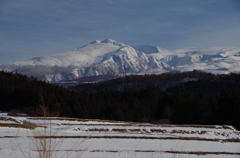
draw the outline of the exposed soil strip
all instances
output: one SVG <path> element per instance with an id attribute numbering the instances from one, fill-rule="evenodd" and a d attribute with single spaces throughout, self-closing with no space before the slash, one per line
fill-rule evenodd
<path id="1" fill-rule="evenodd" d="M 42 127 L 47 128 L 44 126 L 31 125 L 27 124 L 10 124 L 0 123 L 0 127 L 5 127 L 20 128 L 24 128 L 33 130 L 34 129 L 38 127 Z"/>
<path id="2" fill-rule="evenodd" d="M 139 133 L 156 134 L 160 133 L 169 134 L 194 134 L 203 135 L 208 133 L 209 132 L 215 134 L 217 136 L 227 136 L 231 133 L 212 132 L 214 131 L 197 130 L 193 131 L 194 130 L 175 130 L 157 129 L 152 129 L 136 128 L 132 129 L 124 128 L 115 128 L 111 129 L 105 128 L 88 128 L 82 131 L 91 132 L 116 132 L 121 133 L 134 134 Z M 238 131 L 232 131 L 230 132 L 237 134 L 235 135 L 240 135 L 240 132 Z M 78 128 L 73 130 L 77 131 L 79 131 L 82 129 Z"/>
<path id="3" fill-rule="evenodd" d="M 108 120 L 91 120 L 87 119 L 63 118 L 52 118 L 46 117 L 48 118 L 35 117 L 27 118 L 27 119 L 32 120 L 49 120 L 70 121 L 87 122 L 91 122 L 108 123 L 116 123 L 114 124 L 61 124 L 64 125 L 81 125 L 94 126 L 98 125 L 105 126 L 143 126 L 150 127 L 148 126 L 157 127 L 185 127 L 202 128 L 206 128 L 219 129 L 223 128 L 224 129 L 233 129 L 228 126 L 222 125 L 224 126 L 214 125 L 194 125 L 188 124 L 190 125 L 186 125 L 178 124 L 180 125 L 164 124 L 153 124 L 149 123 L 131 122 L 118 121 Z"/>
<path id="4" fill-rule="evenodd" d="M 84 119 L 70 118 L 61 118 L 55 117 L 57 118 L 51 117 L 44 117 L 46 118 L 40 117 L 30 117 L 32 118 L 28 118 L 26 119 L 33 120 L 52 120 L 67 121 L 71 121 L 86 122 L 95 122 L 110 123 L 114 123 L 118 124 L 116 123 L 129 124 L 147 124 L 151 125 L 150 123 L 146 123 L 130 122 L 118 121 L 110 120 L 106 120 L 90 119 L 92 120 L 88 119 Z"/>
<path id="5" fill-rule="evenodd" d="M 179 151 L 181 152 L 177 151 L 164 151 L 165 153 L 178 154 L 183 154 L 198 155 L 240 155 L 240 153 L 225 152 L 205 152 L 197 151 L 199 152 L 185 151 Z"/>
<path id="6" fill-rule="evenodd" d="M 18 123 L 16 120 L 10 117 L 9 118 L 5 117 L 0 117 L 0 120 L 7 121 L 12 121 Z"/>
<path id="7" fill-rule="evenodd" d="M 156 150 L 136 150 L 133 152 L 141 152 L 145 153 L 150 152 L 159 153 L 157 152 L 162 153 L 179 154 L 198 155 L 240 155 L 239 151 L 238 153 L 234 152 L 209 152 L 193 151 L 172 151 Z M 124 151 L 118 150 L 89 150 L 87 151 L 90 152 L 122 152 Z M 75 152 L 84 152 L 88 150 L 86 150 L 53 150 L 56 152 L 60 151 Z M 39 150 L 32 150 L 35 151 L 41 151 Z"/>
<path id="8" fill-rule="evenodd" d="M 124 128 L 123 129 L 119 128 L 107 129 L 109 128 L 89 128 L 83 131 L 100 132 L 114 132 L 129 133 L 127 134 L 135 133 L 133 134 L 138 133 L 167 133 L 172 134 L 176 133 L 185 134 L 198 134 L 203 135 L 201 134 L 205 134 L 209 131 L 195 131 L 179 130 L 173 130 L 169 131 L 165 129 L 152 129 L 136 128 L 132 129 Z M 223 133 L 218 133 L 218 135 L 220 135 Z M 80 128 L 79 128 L 75 130 L 80 130 Z M 209 132 L 211 132 L 210 130 Z M 237 134 L 236 132 L 235 134 Z"/>
<path id="9" fill-rule="evenodd" d="M 197 155 L 240 155 L 240 153 L 230 152 L 210 152 L 194 151 L 165 151 L 159 150 L 161 151 L 151 150 L 135 150 L 135 152 L 161 152 L 165 153 L 178 154 L 182 154 Z M 100 150 L 99 152 L 101 152 Z"/>
<path id="10" fill-rule="evenodd" d="M 212 141 L 219 142 L 219 141 L 223 143 L 230 142 L 234 142 L 239 143 L 240 141 L 240 139 L 210 139 L 194 137 L 155 137 L 133 136 L 34 136 L 34 138 L 39 139 L 46 139 L 51 138 L 58 139 L 56 138 L 63 139 L 73 138 L 96 139 L 150 139 L 167 140 L 180 140 L 197 141 Z"/>
<path id="11" fill-rule="evenodd" d="M 210 139 L 194 137 L 153 137 L 129 136 L 26 136 L 29 137 L 33 137 L 37 139 L 72 139 L 107 139 L 149 139 L 166 140 L 179 140 L 196 141 L 211 141 L 225 143 L 229 142 L 236 143 L 240 143 L 240 139 Z M 2 136 L 4 137 L 0 137 L 1 138 L 18 138 L 22 136 Z"/>
<path id="12" fill-rule="evenodd" d="M 0 137 L 1 138 L 20 138 L 22 136 L 2 136 L 4 137 Z"/>
<path id="13" fill-rule="evenodd" d="M 194 126 L 188 125 L 164 125 L 160 124 L 162 125 L 146 124 L 125 124 L 127 123 L 121 124 L 96 124 L 98 123 L 91 124 L 87 124 L 81 123 L 77 124 L 69 123 L 61 123 L 60 125 L 76 126 L 127 126 L 142 127 L 151 127 L 155 128 L 154 127 L 160 128 L 173 127 L 171 128 L 181 127 L 179 128 L 184 127 L 200 128 L 216 129 L 221 129 L 220 127 L 210 126 L 192 125 Z M 225 129 L 227 129 L 226 127 Z"/>
<path id="14" fill-rule="evenodd" d="M 148 125 L 134 124 L 77 124 L 65 123 L 61 123 L 61 125 L 76 126 L 127 126 L 142 127 L 160 127 L 162 126 Z"/>

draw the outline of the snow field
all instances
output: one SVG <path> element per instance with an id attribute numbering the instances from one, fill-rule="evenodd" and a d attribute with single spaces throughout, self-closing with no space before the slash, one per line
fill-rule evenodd
<path id="1" fill-rule="evenodd" d="M 23 153 L 27 154 L 26 158 L 37 154 L 36 150 L 32 140 L 40 140 L 42 135 L 36 135 L 37 132 L 46 129 L 45 133 L 47 137 L 42 139 L 51 140 L 56 143 L 57 147 L 52 151 L 59 157 L 67 153 L 69 158 L 81 153 L 80 157 L 92 158 L 93 157 L 101 158 L 112 157 L 122 158 L 133 157 L 147 157 L 152 158 L 159 157 L 163 158 L 178 157 L 220 158 L 224 157 L 229 158 L 235 158 L 240 157 L 240 131 L 238 131 L 231 126 L 216 126 L 178 125 L 156 125 L 145 123 L 122 122 L 118 121 L 88 120 L 65 118 L 45 118 L 23 117 L 11 117 L 6 115 L 0 114 L 1 124 L 18 124 L 22 125 L 27 124 L 47 126 L 49 128 L 36 128 L 32 130 L 24 128 L 8 127 L 0 126 L 0 158 L 17 157 L 24 157 Z"/>

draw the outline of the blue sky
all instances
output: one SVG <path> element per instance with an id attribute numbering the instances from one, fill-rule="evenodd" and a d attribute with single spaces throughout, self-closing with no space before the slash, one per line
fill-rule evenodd
<path id="1" fill-rule="evenodd" d="M 146 44 L 159 46 L 165 49 L 172 50 L 185 47 L 196 47 L 231 46 L 240 47 L 240 0 L 66 0 L 0 0 L 0 63 L 21 60 L 27 60 L 36 57 L 65 52 L 82 46 L 91 42 L 96 39 L 101 40 L 108 38 L 130 45 Z"/>

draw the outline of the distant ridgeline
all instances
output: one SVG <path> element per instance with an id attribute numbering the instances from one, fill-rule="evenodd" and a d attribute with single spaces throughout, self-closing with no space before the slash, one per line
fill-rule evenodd
<path id="1" fill-rule="evenodd" d="M 36 112 L 40 104 L 46 106 L 53 116 L 59 115 L 59 116 L 83 118 L 144 122 L 158 123 L 161 122 L 176 124 L 209 124 L 232 125 L 240 129 L 240 74 L 218 75 L 196 71 L 173 74 L 134 76 L 127 76 L 124 78 L 118 78 L 91 84 L 80 85 L 66 89 L 58 86 L 21 75 L 0 71 L 0 111 L 17 111 L 26 113 L 30 115 L 42 115 Z"/>

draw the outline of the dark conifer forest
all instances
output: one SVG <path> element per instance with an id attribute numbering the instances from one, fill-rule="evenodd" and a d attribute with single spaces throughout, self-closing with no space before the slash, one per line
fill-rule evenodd
<path id="1" fill-rule="evenodd" d="M 195 71 L 175 74 L 149 75 L 138 76 L 134 75 L 122 77 L 96 83 L 81 84 L 74 87 L 65 88 L 41 81 L 36 80 L 34 77 L 29 77 L 22 75 L 0 71 L 0 111 L 17 111 L 26 113 L 30 115 L 39 115 L 36 111 L 38 105 L 43 104 L 56 116 L 71 117 L 90 119 L 101 119 L 142 122 L 159 123 L 184 124 L 201 124 L 208 125 L 212 124 L 223 125 L 233 125 L 240 130 L 240 74 L 216 75 Z"/>

